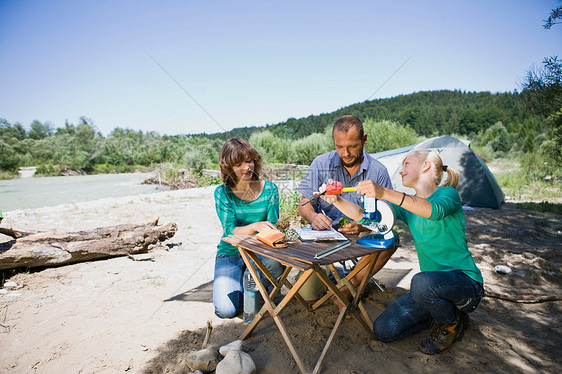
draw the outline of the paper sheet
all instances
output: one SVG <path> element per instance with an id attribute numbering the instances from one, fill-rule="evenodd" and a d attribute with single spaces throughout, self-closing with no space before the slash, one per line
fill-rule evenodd
<path id="1" fill-rule="evenodd" d="M 344 235 L 333 228 L 330 230 L 320 230 L 322 231 L 312 229 L 309 225 L 304 227 L 298 228 L 296 230 L 298 234 L 301 241 L 318 241 L 333 240 L 344 241 L 348 239 Z"/>

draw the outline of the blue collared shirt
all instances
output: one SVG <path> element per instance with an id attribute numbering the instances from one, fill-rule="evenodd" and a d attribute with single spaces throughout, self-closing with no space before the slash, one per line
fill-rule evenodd
<path id="1" fill-rule="evenodd" d="M 341 182 L 344 187 L 355 187 L 360 182 L 366 180 L 371 180 L 384 187 L 392 189 L 392 184 L 387 170 L 383 164 L 365 152 L 363 150 L 363 159 L 360 166 L 353 176 L 350 176 L 348 172 L 342 164 L 338 153 L 334 150 L 315 158 L 297 189 L 303 196 L 309 199 L 313 199 L 313 192 L 318 191 L 319 187 L 330 179 Z M 326 215 L 332 219 L 335 226 L 344 215 L 334 206 L 319 198 L 319 203 L 313 205 L 317 213 L 324 211 Z M 361 196 L 354 191 L 341 193 L 343 198 L 356 204 L 362 206 L 362 201 Z"/>

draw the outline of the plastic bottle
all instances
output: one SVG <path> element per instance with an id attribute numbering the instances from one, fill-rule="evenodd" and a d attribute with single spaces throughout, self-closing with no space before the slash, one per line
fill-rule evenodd
<path id="1" fill-rule="evenodd" d="M 376 201 L 377 199 L 375 198 L 363 196 L 363 201 L 364 219 L 367 221 L 375 221 L 380 220 L 380 217 L 378 217 L 377 212 Z"/>
<path id="2" fill-rule="evenodd" d="M 259 291 L 253 278 L 247 269 L 244 274 L 243 281 L 243 296 L 244 294 L 243 300 L 244 304 L 243 307 L 243 318 L 246 323 L 250 323 L 254 318 L 259 311 L 263 302 L 261 295 Z"/>

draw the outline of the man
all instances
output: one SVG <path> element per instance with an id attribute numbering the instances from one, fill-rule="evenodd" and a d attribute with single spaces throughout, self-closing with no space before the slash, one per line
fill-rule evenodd
<path id="1" fill-rule="evenodd" d="M 367 136 L 364 131 L 362 122 L 356 117 L 351 115 L 344 115 L 334 122 L 332 133 L 335 150 L 316 157 L 310 166 L 304 178 L 297 189 L 303 196 L 299 205 L 298 212 L 315 230 L 328 230 L 333 226 L 339 228 L 340 232 L 350 235 L 357 235 L 362 231 L 369 231 L 353 221 L 340 226 L 340 219 L 345 216 L 334 206 L 319 198 L 313 198 L 313 192 L 318 191 L 319 187 L 330 179 L 341 182 L 344 187 L 355 187 L 360 181 L 371 180 L 387 188 L 392 188 L 390 177 L 384 165 L 366 153 L 363 149 Z M 396 250 L 381 252 L 372 274 L 380 270 Z M 344 192 L 341 196 L 345 199 L 361 206 L 361 195 L 354 192 Z M 354 279 L 354 283 L 362 278 L 360 273 Z"/>

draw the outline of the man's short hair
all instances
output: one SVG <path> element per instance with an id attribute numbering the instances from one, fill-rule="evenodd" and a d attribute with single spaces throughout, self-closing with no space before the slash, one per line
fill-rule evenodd
<path id="1" fill-rule="evenodd" d="M 355 127 L 359 133 L 360 139 L 363 139 L 364 134 L 364 130 L 362 122 L 360 119 L 352 115 L 344 115 L 335 121 L 332 132 L 332 136 L 335 131 L 340 131 L 347 132 L 353 127 Z"/>

